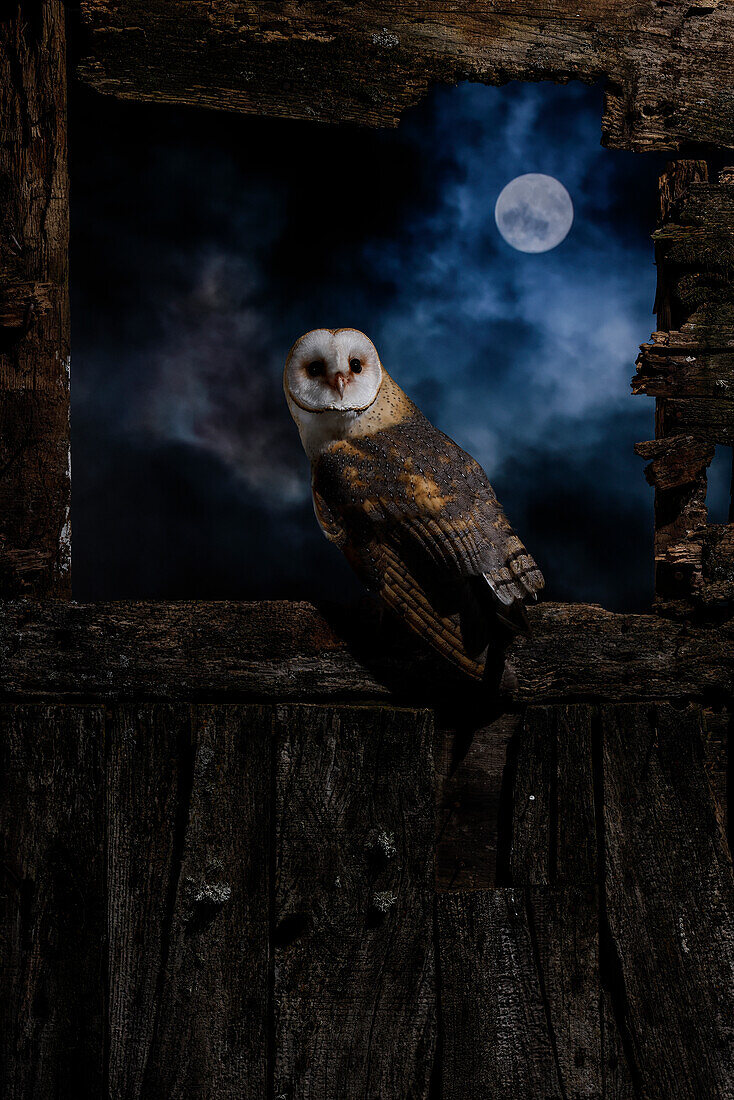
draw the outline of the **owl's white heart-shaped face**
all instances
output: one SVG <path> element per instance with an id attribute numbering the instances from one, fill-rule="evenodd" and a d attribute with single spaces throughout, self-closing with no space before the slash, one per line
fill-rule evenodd
<path id="1" fill-rule="evenodd" d="M 338 411 L 359 412 L 369 407 L 377 395 L 382 379 L 382 369 L 377 351 L 371 341 L 362 333 L 354 329 L 316 329 L 307 333 L 296 342 L 289 353 L 284 374 L 284 386 L 286 393 L 300 408 L 310 412 Z"/>

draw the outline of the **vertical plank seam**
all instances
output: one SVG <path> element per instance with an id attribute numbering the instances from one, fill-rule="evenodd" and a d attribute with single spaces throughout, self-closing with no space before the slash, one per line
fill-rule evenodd
<path id="1" fill-rule="evenodd" d="M 507 744 L 505 764 L 503 768 L 497 815 L 496 863 L 495 872 L 495 888 L 513 886 L 512 863 L 513 859 L 515 798 L 520 748 L 524 732 L 528 708 L 524 707 L 520 713 L 518 726 L 512 734 Z"/>
<path id="2" fill-rule="evenodd" d="M 543 1010 L 545 1017 L 549 1041 L 558 1083 L 559 1091 L 563 1100 L 568 1100 L 568 1097 L 559 1060 L 558 1047 L 542 962 L 534 910 L 530 888 L 523 888 L 524 906 L 527 920 L 533 960 L 538 979 L 538 984 Z"/>
<path id="3" fill-rule="evenodd" d="M 606 878 L 606 833 L 604 819 L 604 728 L 600 708 L 595 706 L 591 710 L 592 781 L 594 798 L 594 811 L 596 828 L 598 880 L 598 965 L 601 990 L 608 992 L 614 1019 L 619 1035 L 635 1096 L 641 1097 L 642 1075 L 637 1059 L 635 1041 L 629 1024 L 629 1005 L 621 957 L 613 935 L 607 909 Z M 605 1079 L 606 1054 L 602 1048 L 602 1074 Z M 604 1035 L 602 1006 L 600 1000 L 600 1034 Z"/>
<path id="4" fill-rule="evenodd" d="M 110 758 L 108 731 L 111 727 L 110 705 L 102 705 L 102 749 L 101 758 L 102 774 L 101 778 L 102 794 L 102 834 L 103 854 L 102 869 L 104 916 L 103 975 L 103 1048 L 102 1077 L 103 1097 L 110 1098 L 110 1070 L 111 1048 L 110 1008 L 111 996 L 111 964 L 109 862 L 109 810 Z"/>
<path id="5" fill-rule="evenodd" d="M 440 938 L 438 912 L 439 896 L 434 888 L 432 911 L 432 937 L 434 960 L 434 985 L 436 1020 L 436 1030 L 433 1063 L 429 1080 L 426 1100 L 442 1100 L 443 1094 L 443 1077 L 442 1072 L 444 1064 L 443 1020 L 442 1007 L 442 976 L 440 950 Z"/>
<path id="6" fill-rule="evenodd" d="M 283 719 L 284 706 L 269 706 L 270 724 L 270 813 L 268 835 L 268 887 L 267 891 L 268 905 L 267 923 L 268 931 L 267 983 L 266 1002 L 266 1090 L 267 1100 L 274 1100 L 275 1092 L 276 1028 L 275 984 L 276 880 L 277 855 L 276 848 L 279 806 L 277 800 L 280 727 Z"/>
<path id="7" fill-rule="evenodd" d="M 159 1040 L 159 1029 L 165 985 L 168 968 L 175 910 L 183 865 L 184 851 L 190 816 L 194 781 L 193 719 L 196 705 L 191 703 L 185 707 L 186 723 L 186 734 L 182 752 L 178 759 L 176 814 L 171 851 L 171 872 L 165 911 L 166 917 L 161 937 L 161 959 L 156 984 L 156 999 L 155 1016 L 151 1032 L 151 1039 L 141 1080 L 142 1084 L 141 1093 L 145 1097 L 152 1069 L 153 1059 Z M 166 708 L 175 725 L 178 708 Z"/>

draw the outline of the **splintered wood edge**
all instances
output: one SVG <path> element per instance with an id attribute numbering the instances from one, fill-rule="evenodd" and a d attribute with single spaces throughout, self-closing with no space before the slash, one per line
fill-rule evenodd
<path id="1" fill-rule="evenodd" d="M 130 100 L 190 104 L 244 113 L 327 122 L 354 122 L 374 126 L 396 125 L 405 109 L 419 101 L 433 84 L 469 80 L 501 85 L 509 80 L 606 81 L 602 133 L 607 146 L 638 151 L 676 150 L 692 142 L 724 147 L 732 146 L 730 103 L 720 90 L 726 86 L 734 24 L 730 4 L 688 9 L 647 0 L 626 13 L 618 6 L 591 0 L 568 12 L 543 0 L 520 0 L 507 12 L 485 4 L 445 5 L 438 18 L 430 5 L 365 3 L 358 5 L 271 5 L 265 19 L 258 0 L 242 0 L 237 5 L 192 6 L 179 0 L 151 5 L 137 0 L 82 0 L 81 15 L 86 31 L 78 77 L 99 91 Z"/>

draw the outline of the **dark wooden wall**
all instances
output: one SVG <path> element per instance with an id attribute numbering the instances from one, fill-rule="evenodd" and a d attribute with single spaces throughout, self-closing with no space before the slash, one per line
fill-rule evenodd
<path id="1" fill-rule="evenodd" d="M 641 352 L 632 390 L 657 400 L 656 439 L 639 445 L 655 494 L 656 602 L 649 615 L 616 615 L 594 606 L 549 604 L 531 610 L 531 637 L 517 639 L 480 688 L 454 677 L 392 624 L 361 615 L 346 622 L 302 604 L 74 604 L 69 601 L 67 197 L 63 11 L 59 0 L 15 0 L 0 12 L 0 763 L 0 1093 L 11 1098 L 190 1097 L 571 1100 L 734 1098 L 734 885 L 728 833 L 728 739 L 734 683 L 732 524 L 708 524 L 705 475 L 716 445 L 734 443 L 734 171 L 709 179 L 705 160 L 677 160 L 661 178 L 661 213 L 653 244 L 658 267 L 657 330 Z M 348 4 L 83 0 L 80 79 L 118 95 L 317 119 L 391 123 L 434 79 L 606 78 L 605 142 L 629 150 L 734 147 L 730 75 L 733 5 L 585 0 L 575 7 L 525 0 L 504 11 L 482 0 L 433 7 L 415 2 Z"/>
<path id="2" fill-rule="evenodd" d="M 530 707 L 502 747 L 509 821 L 484 889 L 460 889 L 434 872 L 435 826 L 434 741 L 440 746 L 431 712 L 392 706 L 139 703 L 124 705 L 5 704 L 0 710 L 5 889 L 2 1034 L 5 1095 L 81 1097 L 493 1097 L 730 1097 L 733 1089 L 734 880 L 719 804 L 711 795 L 708 717 L 697 707 L 631 704 Z"/>

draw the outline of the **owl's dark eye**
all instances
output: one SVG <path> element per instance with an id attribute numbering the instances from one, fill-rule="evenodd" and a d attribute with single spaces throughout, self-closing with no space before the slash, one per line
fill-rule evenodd
<path id="1" fill-rule="evenodd" d="M 324 374 L 325 368 L 325 364 L 323 360 L 317 360 L 308 364 L 307 369 L 308 374 L 312 377 L 318 377 Z"/>
<path id="2" fill-rule="evenodd" d="M 360 359 L 354 358 L 350 360 L 349 365 L 352 372 L 356 374 L 360 373 L 362 369 L 362 365 Z"/>

